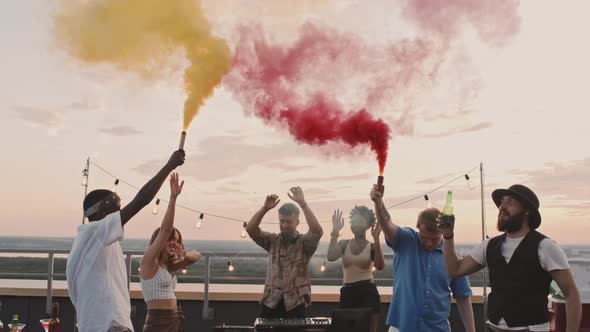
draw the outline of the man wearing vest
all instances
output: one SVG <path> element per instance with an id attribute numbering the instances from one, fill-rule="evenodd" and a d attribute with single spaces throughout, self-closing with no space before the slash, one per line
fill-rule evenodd
<path id="1" fill-rule="evenodd" d="M 551 280 L 555 281 L 566 297 L 567 325 L 567 332 L 578 331 L 581 318 L 581 308 L 580 295 L 570 270 L 566 255 L 557 244 L 536 230 L 541 223 L 541 216 L 539 212 L 539 201 L 535 193 L 526 186 L 516 184 L 507 189 L 497 189 L 492 194 L 493 201 L 499 209 L 497 228 L 502 234 L 485 241 L 473 249 L 469 256 L 459 259 L 455 252 L 453 237 L 454 221 L 448 226 L 439 225 L 445 239 L 443 249 L 447 273 L 453 278 L 474 273 L 487 266 L 490 274 L 491 291 L 487 311 L 488 319 L 487 323 L 492 331 L 549 331 L 548 298 Z"/>

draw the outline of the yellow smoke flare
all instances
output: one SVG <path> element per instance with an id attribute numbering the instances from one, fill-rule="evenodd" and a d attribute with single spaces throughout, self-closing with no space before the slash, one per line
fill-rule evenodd
<path id="1" fill-rule="evenodd" d="M 230 69 L 230 51 L 225 41 L 212 35 L 210 26 L 203 13 L 199 2 L 195 0 L 98 0 L 92 1 L 64 0 L 54 20 L 54 30 L 58 43 L 73 56 L 82 61 L 92 63 L 109 63 L 120 69 L 137 72 L 144 78 L 150 78 L 170 67 L 170 62 L 176 52 L 181 49 L 189 62 L 184 74 L 184 86 L 188 96 L 184 106 L 184 121 L 183 130 L 187 129 L 206 99 L 221 82 L 222 78 Z"/>

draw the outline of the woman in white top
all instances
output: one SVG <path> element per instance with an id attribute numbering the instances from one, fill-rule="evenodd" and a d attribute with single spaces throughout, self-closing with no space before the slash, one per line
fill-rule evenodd
<path id="1" fill-rule="evenodd" d="M 335 211 L 332 218 L 333 228 L 329 245 L 327 259 L 330 261 L 334 261 L 342 257 L 344 284 L 341 289 L 340 308 L 373 308 L 373 315 L 372 330 L 376 331 L 378 326 L 381 303 L 380 296 L 373 280 L 373 267 L 378 270 L 383 270 L 385 263 L 379 240 L 380 228 L 376 222 L 375 212 L 364 206 L 355 206 L 350 213 L 351 230 L 354 235 L 354 239 L 346 240 L 338 240 L 339 233 L 345 224 L 340 210 Z M 366 233 L 370 228 L 373 239 L 373 243 L 367 240 Z"/>
<path id="2" fill-rule="evenodd" d="M 170 186 L 171 190 L 169 204 L 162 222 L 161 226 L 154 231 L 149 244 L 140 263 L 140 280 L 143 294 L 148 310 L 143 328 L 143 332 L 164 331 L 176 332 L 184 330 L 184 318 L 180 309 L 177 305 L 175 294 L 176 280 L 174 272 L 194 263 L 200 259 L 200 253 L 193 251 L 186 253 L 182 241 L 181 233 L 174 227 L 174 216 L 177 196 L 181 193 L 184 182 L 179 183 L 178 173 L 172 173 L 170 180 Z"/>

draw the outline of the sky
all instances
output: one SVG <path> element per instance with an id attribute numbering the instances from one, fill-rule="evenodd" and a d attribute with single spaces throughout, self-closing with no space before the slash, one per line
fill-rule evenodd
<path id="1" fill-rule="evenodd" d="M 457 243 L 476 243 L 482 239 L 482 203 L 480 193 L 480 162 L 484 173 L 484 212 L 489 236 L 496 235 L 497 210 L 491 199 L 491 191 L 518 183 L 529 186 L 539 196 L 543 221 L 539 231 L 562 244 L 587 244 L 590 226 L 590 173 L 589 124 L 590 48 L 584 41 L 590 24 L 585 15 L 590 8 L 588 1 L 568 1 L 568 6 L 552 1 L 505 2 L 507 7 L 454 21 L 451 7 L 435 13 L 412 14 L 408 2 L 372 1 L 370 6 L 360 0 L 330 1 L 206 0 L 201 5 L 214 35 L 225 40 L 233 54 L 240 41 L 240 26 L 254 26 L 263 32 L 267 42 L 284 47 L 295 44 L 309 25 L 327 33 L 329 38 L 352 37 L 335 62 L 307 66 L 293 88 L 324 93 L 351 112 L 363 107 L 392 127 L 385 173 L 385 204 L 391 206 L 428 192 L 468 172 L 476 188 L 471 191 L 463 177 L 428 195 L 433 205 L 442 209 L 447 190 L 453 190 Z M 117 190 L 125 205 L 137 192 L 123 181 L 140 187 L 161 168 L 177 146 L 183 122 L 184 89 L 181 72 L 186 64 L 180 52 L 171 55 L 167 65 L 149 78 L 107 63 L 85 63 L 71 54 L 54 38 L 54 17 L 61 10 L 59 2 L 35 0 L 0 2 L 0 108 L 3 118 L 0 127 L 3 154 L 0 199 L 3 203 L 1 222 L 3 236 L 74 236 L 81 221 L 84 190 L 81 181 L 86 159 L 90 157 L 89 189 L 112 188 L 115 178 L 99 169 L 98 165 L 121 180 Z M 355 205 L 373 206 L 368 194 L 379 173 L 374 153 L 365 145 L 351 149 L 339 142 L 320 147 L 298 143 L 284 126 L 260 119 L 240 95 L 243 87 L 228 79 L 216 88 L 189 127 L 186 142 L 186 164 L 177 170 L 186 183 L 177 204 L 205 213 L 200 230 L 195 227 L 199 214 L 179 207 L 175 223 L 186 239 L 239 240 L 243 222 L 214 217 L 209 214 L 247 221 L 262 205 L 267 194 L 279 194 L 282 203 L 291 200 L 286 196 L 290 186 L 302 186 L 307 201 L 329 234 L 333 209 L 348 211 Z M 391 47 L 413 38 L 438 41 L 429 57 L 410 71 L 389 58 Z M 161 221 L 166 203 L 161 203 L 159 215 L 152 215 L 153 202 L 124 227 L 127 238 L 148 238 Z M 395 223 L 414 228 L 417 215 L 427 204 L 422 197 L 389 210 Z M 267 213 L 262 228 L 277 231 L 277 211 Z M 157 196 L 167 200 L 170 191 L 166 182 Z M 354 57 L 348 57 L 347 48 L 356 52 Z M 307 230 L 303 217 L 300 231 Z M 352 236 L 347 228 L 343 236 Z"/>

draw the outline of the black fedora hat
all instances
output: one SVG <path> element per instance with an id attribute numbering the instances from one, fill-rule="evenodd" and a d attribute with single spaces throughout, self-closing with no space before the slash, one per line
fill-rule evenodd
<path id="1" fill-rule="evenodd" d="M 540 204 L 538 198 L 534 192 L 526 186 L 517 184 L 511 186 L 507 189 L 497 189 L 492 192 L 492 196 L 493 200 L 497 207 L 499 207 L 504 196 L 510 196 L 514 198 L 522 204 L 525 208 L 529 210 L 529 226 L 533 229 L 538 228 L 541 223 L 541 216 L 539 212 L 539 208 Z"/>

